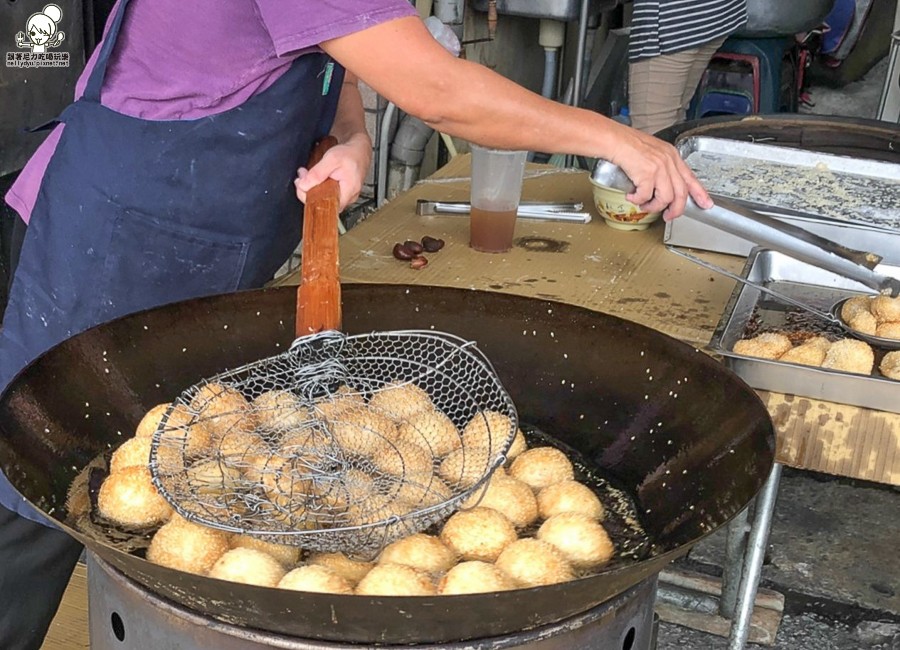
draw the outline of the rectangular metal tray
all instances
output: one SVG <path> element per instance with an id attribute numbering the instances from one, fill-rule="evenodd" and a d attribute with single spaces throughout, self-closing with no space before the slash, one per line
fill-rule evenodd
<path id="1" fill-rule="evenodd" d="M 848 246 L 881 254 L 887 262 L 900 264 L 900 165 L 753 143 L 706 137 L 689 137 L 678 143 L 679 152 L 711 194 L 732 200 Z M 746 256 L 755 244 L 687 219 L 678 219 L 667 224 L 665 238 L 667 244 Z"/>
<path id="2" fill-rule="evenodd" d="M 876 368 L 884 352 L 876 349 L 876 364 L 872 377 L 737 355 L 731 351 L 735 343 L 743 337 L 758 305 L 761 325 L 778 329 L 789 327 L 786 315 L 797 310 L 777 301 L 754 288 L 739 283 L 734 290 L 708 347 L 710 351 L 723 357 L 726 366 L 754 388 L 874 409 L 900 413 L 900 382 L 882 377 Z M 870 292 L 862 285 L 772 251 L 757 248 L 750 252 L 742 273 L 743 277 L 825 310 L 841 299 L 853 295 Z M 900 278 L 900 266 L 882 264 L 877 269 L 885 275 Z"/>

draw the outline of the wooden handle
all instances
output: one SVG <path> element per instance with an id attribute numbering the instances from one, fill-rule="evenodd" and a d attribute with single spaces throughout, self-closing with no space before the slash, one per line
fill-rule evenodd
<path id="1" fill-rule="evenodd" d="M 341 299 L 339 273 L 338 227 L 340 200 L 339 186 L 336 180 L 328 179 L 308 191 L 304 215 L 301 272 L 301 283 L 298 289 L 297 300 L 296 336 L 300 337 L 326 330 L 339 330 L 341 326 Z M 308 164 L 310 169 L 319 162 L 328 150 L 337 144 L 337 140 L 329 135 L 315 146 Z"/>

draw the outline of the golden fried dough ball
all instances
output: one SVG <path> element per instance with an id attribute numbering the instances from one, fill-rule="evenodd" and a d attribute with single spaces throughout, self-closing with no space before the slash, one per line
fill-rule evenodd
<path id="1" fill-rule="evenodd" d="M 352 585 L 356 585 L 375 565 L 374 563 L 356 560 L 349 558 L 342 553 L 323 553 L 313 553 L 307 560 L 307 565 L 321 566 L 327 568 L 336 574 L 342 577 Z"/>
<path id="2" fill-rule="evenodd" d="M 356 595 L 375 596 L 422 596 L 435 595 L 436 591 L 434 583 L 428 573 L 407 565 L 391 564 L 381 564 L 374 567 L 358 584 L 355 591 Z"/>
<path id="3" fill-rule="evenodd" d="M 526 483 L 534 489 L 538 490 L 562 481 L 574 479 L 574 469 L 571 463 L 564 453 L 552 447 L 535 447 L 521 454 L 512 464 L 509 471 L 509 475 Z"/>
<path id="4" fill-rule="evenodd" d="M 778 359 L 786 352 L 792 348 L 791 342 L 785 335 L 778 333 L 765 333 L 756 337 L 739 341 L 735 344 L 733 349 L 734 353 L 752 357 L 768 359 Z"/>
<path id="5" fill-rule="evenodd" d="M 880 372 L 886 377 L 896 380 L 900 380 L 900 351 L 892 351 L 885 355 L 880 365 Z"/>
<path id="6" fill-rule="evenodd" d="M 209 573 L 209 577 L 233 582 L 266 587 L 276 587 L 285 574 L 285 569 L 276 559 L 266 553 L 255 549 L 239 547 L 229 550 L 216 561 Z"/>
<path id="7" fill-rule="evenodd" d="M 466 426 L 463 432 L 462 441 L 465 448 L 484 448 L 489 449 L 492 458 L 503 450 L 506 445 L 511 432 L 512 423 L 506 415 L 492 411 L 487 411 L 476 414 Z"/>
<path id="8" fill-rule="evenodd" d="M 163 417 L 171 406 L 168 402 L 156 406 L 149 410 L 139 423 L 136 429 L 135 436 L 139 438 L 144 437 L 152 437 L 157 430 Z"/>
<path id="9" fill-rule="evenodd" d="M 336 443 L 346 451 L 366 456 L 372 456 L 385 448 L 388 442 L 394 442 L 397 437 L 397 428 L 394 422 L 379 413 L 368 408 L 347 410 L 336 416 L 331 425 L 331 433 Z"/>
<path id="10" fill-rule="evenodd" d="M 874 335 L 878 326 L 875 316 L 867 312 L 860 312 L 846 323 L 851 329 L 868 335 Z"/>
<path id="11" fill-rule="evenodd" d="M 877 319 L 879 323 L 900 321 L 900 298 L 894 298 L 884 295 L 880 295 L 871 300 L 870 310 Z"/>
<path id="12" fill-rule="evenodd" d="M 524 528 L 535 522 L 538 517 L 538 504 L 531 487 L 518 479 L 501 475 L 492 475 L 486 490 L 478 490 L 463 503 L 463 508 L 471 508 L 477 505 L 496 510 L 504 515 L 518 528 Z M 479 503 L 477 503 L 483 491 L 484 494 Z"/>
<path id="13" fill-rule="evenodd" d="M 260 427 L 274 431 L 285 431 L 297 428 L 303 425 L 309 418 L 309 411 L 303 404 L 299 397 L 287 391 L 281 390 L 271 390 L 261 394 L 253 400 L 252 405 L 255 412 L 255 418 Z"/>
<path id="14" fill-rule="evenodd" d="M 871 302 L 869 296 L 856 296 L 846 301 L 843 305 L 841 311 L 841 317 L 844 322 L 848 323 L 861 313 L 871 313 Z"/>
<path id="15" fill-rule="evenodd" d="M 461 437 L 453 423 L 443 412 L 436 410 L 425 410 L 411 416 L 408 420 L 402 422 L 399 428 L 397 440 L 404 442 L 411 443 L 430 450 L 435 457 L 442 457 L 461 447 Z"/>
<path id="16" fill-rule="evenodd" d="M 192 399 L 191 406 L 202 422 L 207 423 L 216 434 L 220 435 L 236 427 L 252 431 L 255 427 L 255 422 L 250 414 L 248 401 L 238 390 L 220 383 L 212 382 L 202 387 Z"/>
<path id="17" fill-rule="evenodd" d="M 535 587 L 565 582 L 575 579 L 573 568 L 558 549 L 549 543 L 531 538 L 525 538 L 517 541 L 507 547 L 496 561 L 496 567 L 522 587 Z"/>
<path id="18" fill-rule="evenodd" d="M 334 508 L 345 508 L 352 504 L 360 504 L 379 496 L 375 480 L 371 474 L 365 471 L 357 469 L 349 469 L 334 480 L 321 479 L 312 487 L 311 491 L 320 502 Z"/>
<path id="19" fill-rule="evenodd" d="M 437 592 L 442 595 L 458 595 L 478 593 L 489 593 L 516 589 L 515 582 L 492 564 L 479 561 L 467 561 L 459 564 L 449 570 L 439 583 Z"/>
<path id="20" fill-rule="evenodd" d="M 200 494 L 218 494 L 233 491 L 242 483 L 242 475 L 240 470 L 216 459 L 212 459 L 195 464 L 186 470 L 187 479 L 190 488 Z"/>
<path id="21" fill-rule="evenodd" d="M 542 524 L 536 538 L 554 545 L 574 567 L 585 568 L 594 567 L 609 561 L 614 553 L 614 546 L 605 529 L 593 519 L 580 513 L 561 513 L 550 518 Z"/>
<path id="22" fill-rule="evenodd" d="M 106 478 L 101 486 L 98 497 L 98 505 L 101 515 L 110 520 L 126 526 L 139 528 L 153 526 L 166 521 L 174 511 L 153 485 L 149 468 L 145 466 L 133 466 L 124 468 Z"/>
<path id="23" fill-rule="evenodd" d="M 523 433 L 520 428 L 516 433 L 515 437 L 511 446 L 507 453 L 507 458 L 510 462 L 520 455 L 522 453 L 528 449 L 527 443 Z"/>
<path id="24" fill-rule="evenodd" d="M 832 344 L 821 367 L 825 368 L 860 374 L 870 374 L 874 365 L 874 354 L 872 348 L 865 342 L 853 339 L 843 339 Z"/>
<path id="25" fill-rule="evenodd" d="M 239 535 L 231 536 L 230 545 L 231 548 L 249 548 L 264 552 L 277 560 L 283 565 L 287 567 L 294 565 L 299 561 L 300 551 L 298 547 L 290 546 L 271 542 L 249 535 Z"/>
<path id="26" fill-rule="evenodd" d="M 281 589 L 310 592 L 349 595 L 353 595 L 353 585 L 347 580 L 327 567 L 314 565 L 306 565 L 295 569 L 286 574 L 277 585 Z"/>
<path id="27" fill-rule="evenodd" d="M 372 457 L 373 464 L 382 472 L 395 476 L 408 476 L 425 477 L 433 472 L 434 459 L 431 452 L 415 444 L 400 442 L 396 442 L 392 445 L 387 445 L 378 450 Z"/>
<path id="28" fill-rule="evenodd" d="M 328 420 L 334 419 L 346 412 L 360 410 L 364 409 L 366 405 L 363 395 L 344 384 L 331 395 L 316 400 L 314 407 L 310 413 L 310 417 L 319 417 Z"/>
<path id="29" fill-rule="evenodd" d="M 369 403 L 370 407 L 395 420 L 408 420 L 414 415 L 425 410 L 433 410 L 434 406 L 428 394 L 422 389 L 413 383 L 397 382 L 392 382 L 375 391 Z"/>
<path id="30" fill-rule="evenodd" d="M 429 573 L 444 573 L 456 564 L 457 559 L 455 553 L 437 537 L 421 533 L 417 533 L 393 542 L 383 549 L 378 559 L 378 564 L 400 564 L 414 567 Z"/>
<path id="31" fill-rule="evenodd" d="M 478 507 L 471 510 L 456 512 L 445 524 L 440 536 L 442 541 L 464 560 L 495 561 L 503 550 L 517 539 L 515 527 L 507 517 L 495 510 L 483 507 Z"/>
<path id="32" fill-rule="evenodd" d="M 900 322 L 886 322 L 879 325 L 875 333 L 876 336 L 889 339 L 900 340 Z"/>
<path id="33" fill-rule="evenodd" d="M 470 488 L 483 478 L 489 468 L 489 457 L 487 448 L 464 448 L 456 450 L 447 455 L 441 462 L 438 469 L 438 474 L 449 486 L 459 488 Z"/>
<path id="34" fill-rule="evenodd" d="M 206 575 L 220 557 L 230 550 L 229 535 L 222 531 L 188 522 L 175 514 L 172 519 L 158 530 L 153 537 L 147 553 L 148 561 L 160 565 L 198 575 Z"/>
<path id="35" fill-rule="evenodd" d="M 823 352 L 827 353 L 833 343 L 830 340 L 823 336 L 815 336 L 803 342 L 802 345 L 808 346 L 815 347 Z"/>
<path id="36" fill-rule="evenodd" d="M 116 473 L 122 469 L 133 466 L 147 467 L 149 463 L 152 438 L 145 436 L 132 438 L 128 440 L 119 447 L 113 454 L 110 460 L 110 473 Z"/>
<path id="37" fill-rule="evenodd" d="M 573 512 L 585 515 L 596 521 L 602 521 L 605 516 L 605 511 L 603 506 L 595 492 L 585 485 L 573 480 L 567 480 L 544 488 L 537 495 L 540 517 L 545 520 L 562 513 Z"/>
<path id="38" fill-rule="evenodd" d="M 806 344 L 802 344 L 790 350 L 780 357 L 779 361 L 810 366 L 820 367 L 824 361 L 827 352 L 816 345 Z"/>
<path id="39" fill-rule="evenodd" d="M 396 492 L 396 498 L 408 504 L 415 510 L 431 507 L 448 501 L 453 495 L 449 487 L 442 481 L 430 473 L 418 475 L 412 474 L 404 477 Z"/>
<path id="40" fill-rule="evenodd" d="M 221 457 L 226 460 L 239 461 L 251 456 L 268 455 L 269 449 L 268 444 L 259 435 L 236 428 L 223 434 L 216 443 L 214 443 Z"/>

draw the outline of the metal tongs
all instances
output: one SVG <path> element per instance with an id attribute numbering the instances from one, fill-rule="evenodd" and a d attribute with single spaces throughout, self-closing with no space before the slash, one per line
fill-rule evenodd
<path id="1" fill-rule="evenodd" d="M 900 280 L 882 275 L 874 271 L 883 258 L 875 253 L 853 250 L 800 228 L 717 197 L 713 208 L 704 211 L 689 197 L 684 212 L 684 216 L 778 252 L 798 260 L 855 281 L 881 294 L 888 294 L 894 297 L 900 295 Z M 635 191 L 634 185 L 621 168 L 610 162 L 599 160 L 592 173 L 592 179 L 595 183 L 627 193 Z M 712 269 L 732 277 L 733 275 L 672 247 L 668 249 Z M 735 278 L 745 283 L 745 279 Z"/>
<path id="2" fill-rule="evenodd" d="M 516 217 L 523 219 L 587 224 L 591 221 L 591 214 L 583 211 L 584 203 L 558 203 L 520 202 Z M 446 202 L 418 200 L 416 213 L 420 216 L 435 215 L 468 215 L 471 211 L 471 204 L 467 202 Z"/>

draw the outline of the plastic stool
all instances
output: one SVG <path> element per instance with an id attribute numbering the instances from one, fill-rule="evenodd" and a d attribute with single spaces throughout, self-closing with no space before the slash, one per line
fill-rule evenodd
<path id="1" fill-rule="evenodd" d="M 782 68 L 785 57 L 795 41 L 792 37 L 766 38 L 747 38 L 731 37 L 724 43 L 715 56 L 724 55 L 738 55 L 742 57 L 753 57 L 757 62 L 753 74 L 758 75 L 759 87 L 759 98 L 754 112 L 769 114 L 781 112 Z"/>
<path id="2" fill-rule="evenodd" d="M 698 103 L 696 119 L 717 115 L 733 114 L 738 115 L 748 115 L 753 113 L 754 104 L 752 98 L 744 94 L 724 91 L 711 91 L 702 96 Z"/>

